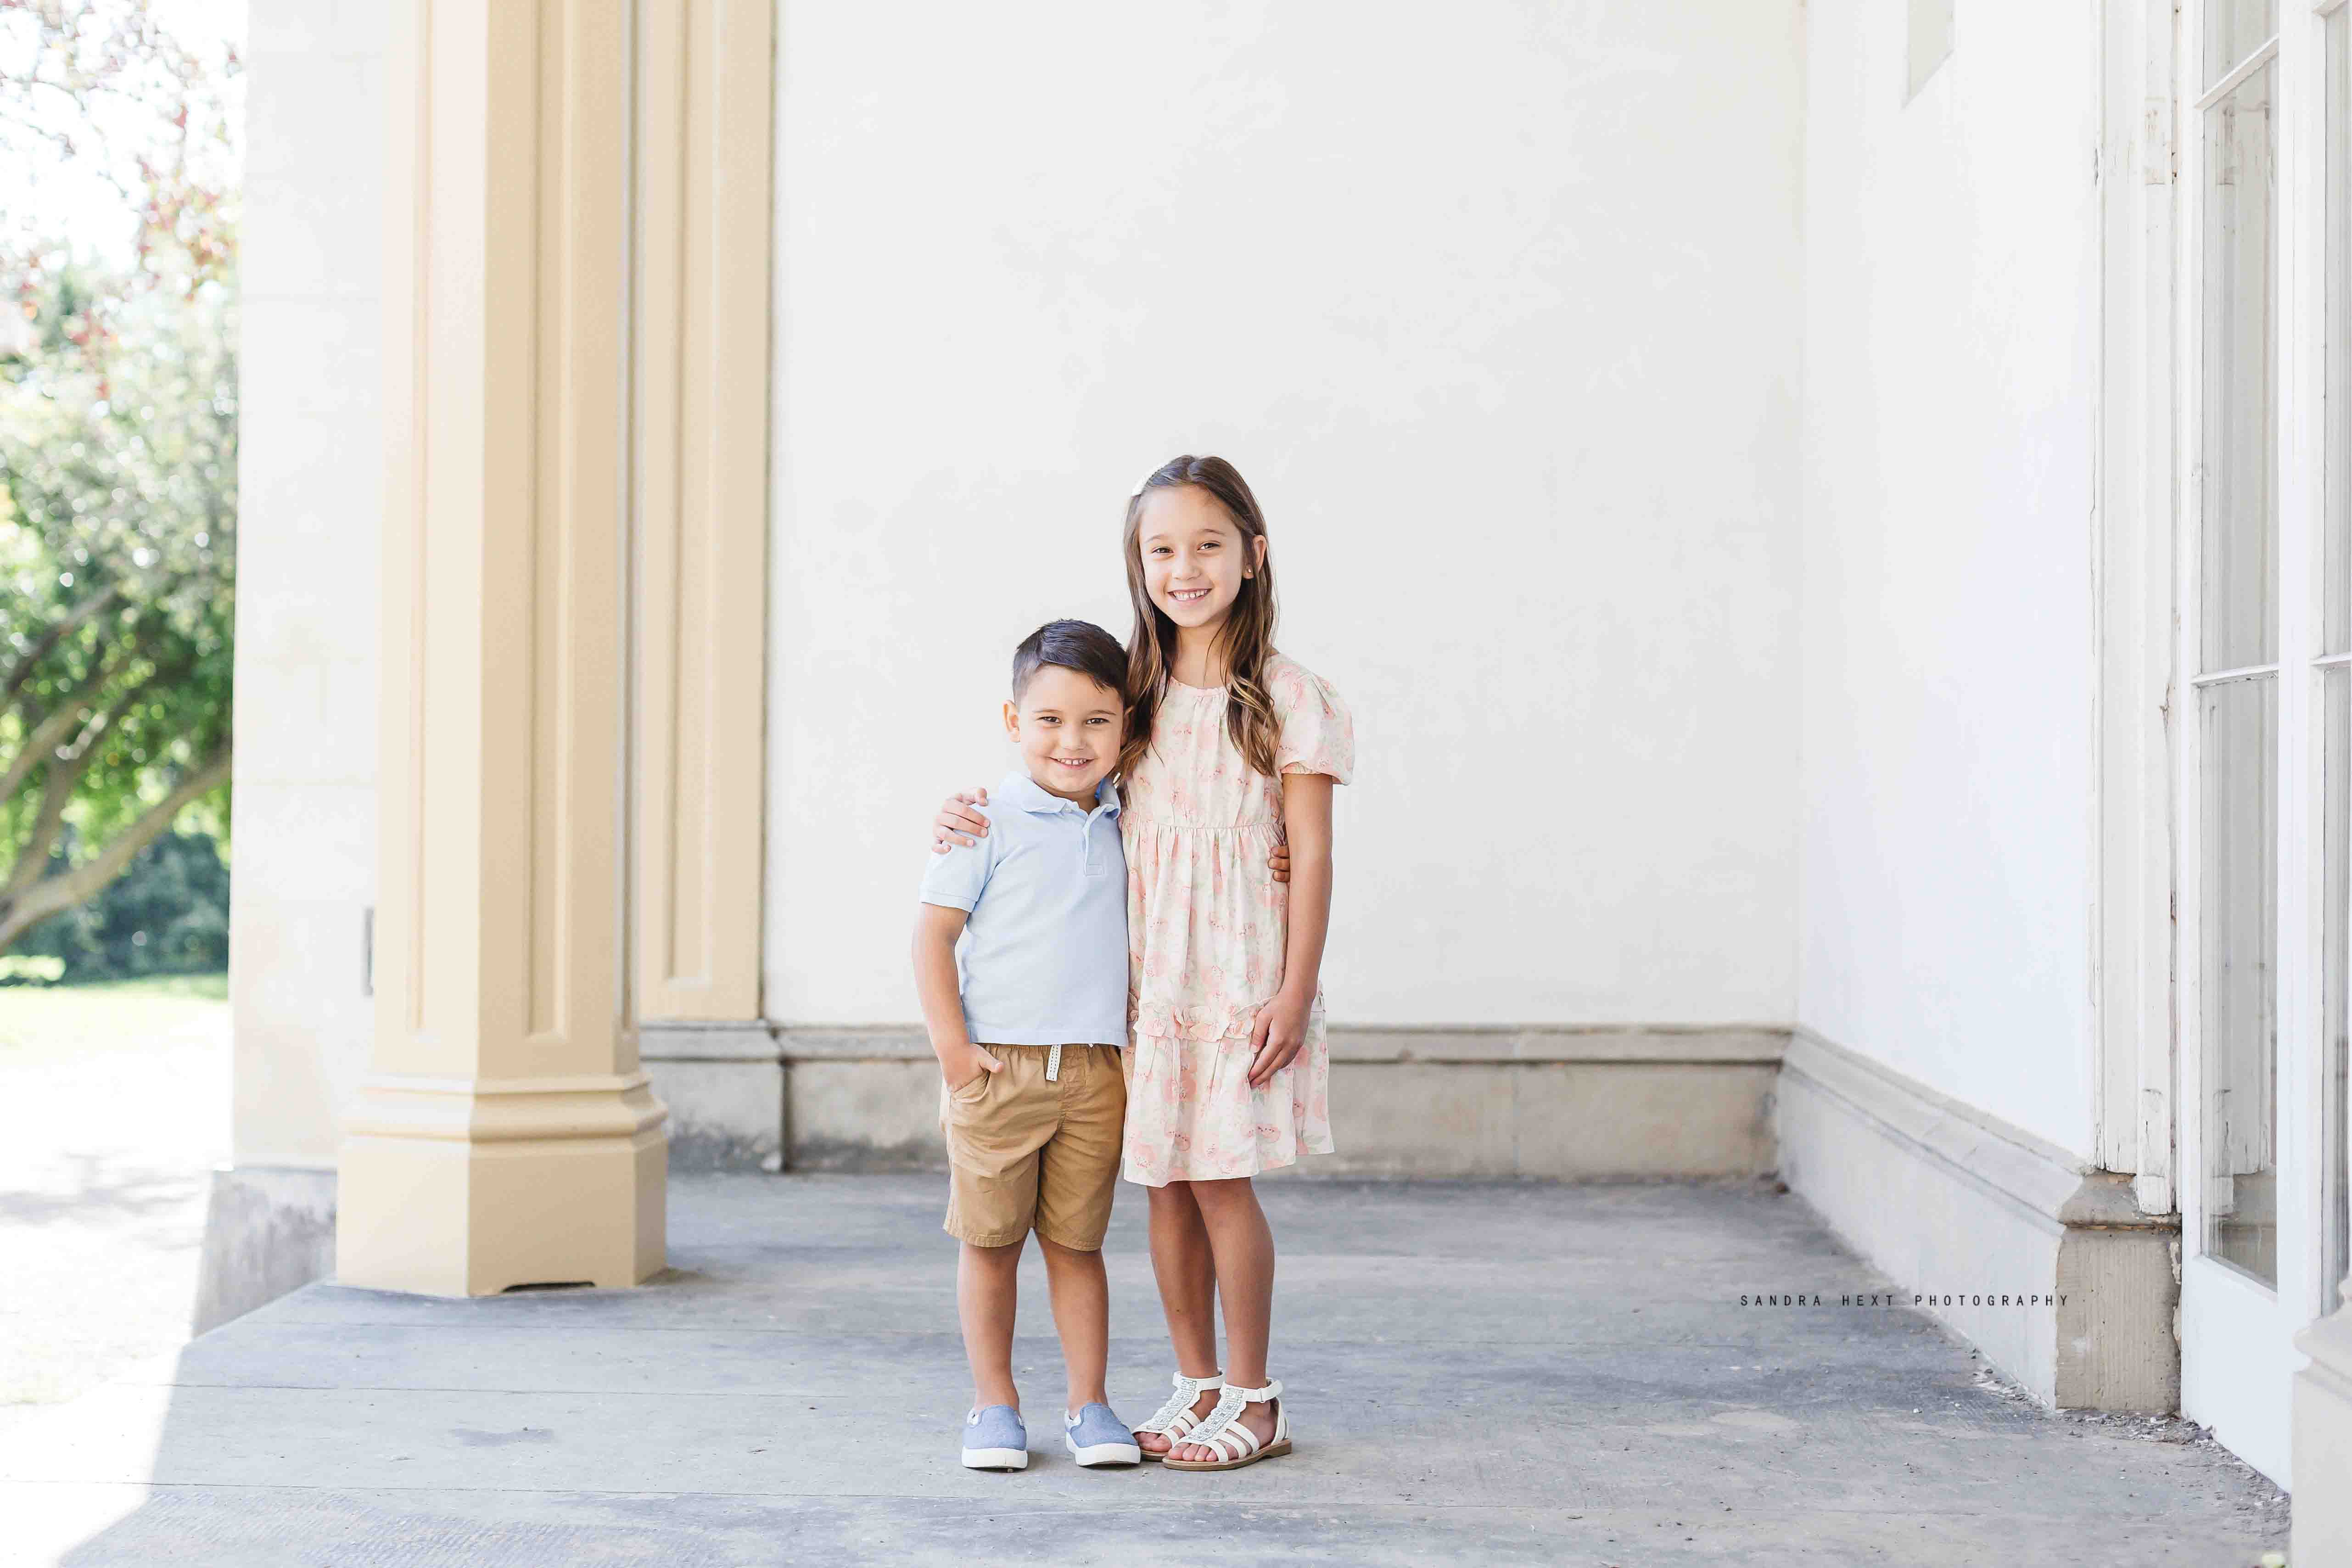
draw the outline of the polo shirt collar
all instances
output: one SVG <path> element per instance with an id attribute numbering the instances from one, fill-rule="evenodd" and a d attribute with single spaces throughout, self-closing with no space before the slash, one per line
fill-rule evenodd
<path id="1" fill-rule="evenodd" d="M 1023 810 L 1040 815 L 1053 815 L 1066 811 L 1092 816 L 1075 802 L 1055 795 L 1041 786 L 1023 770 L 1015 769 L 1005 774 L 996 791 L 999 798 Z M 1117 813 L 1120 805 L 1116 787 L 1108 777 L 1097 785 L 1097 810 Z"/>

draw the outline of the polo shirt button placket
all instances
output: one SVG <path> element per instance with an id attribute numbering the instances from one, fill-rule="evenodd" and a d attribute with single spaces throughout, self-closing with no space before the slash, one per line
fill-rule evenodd
<path id="1" fill-rule="evenodd" d="M 1091 874 L 1090 857 L 1092 838 L 1092 820 L 1090 815 L 1066 800 L 1059 808 L 1063 813 L 1075 813 L 1080 817 L 1081 879 Z M 1045 1077 L 1047 1082 L 1057 1082 L 1063 1047 L 1057 1043 L 1051 1047 Z"/>

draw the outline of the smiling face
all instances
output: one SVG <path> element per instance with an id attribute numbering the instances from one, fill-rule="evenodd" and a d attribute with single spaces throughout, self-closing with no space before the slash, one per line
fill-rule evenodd
<path id="1" fill-rule="evenodd" d="M 1037 668 L 1017 700 L 1003 704 L 1007 736 L 1017 745 L 1029 777 L 1053 794 L 1092 808 L 1097 787 L 1117 763 L 1123 734 L 1124 707 L 1120 694 L 1076 670 L 1053 664 Z"/>
<path id="2" fill-rule="evenodd" d="M 1224 622 L 1241 591 L 1245 574 L 1256 571 L 1264 560 L 1265 540 L 1248 538 L 1222 503 L 1199 485 L 1184 484 L 1151 489 L 1143 498 L 1135 530 L 1144 586 L 1153 605 L 1185 630 L 1214 629 Z"/>

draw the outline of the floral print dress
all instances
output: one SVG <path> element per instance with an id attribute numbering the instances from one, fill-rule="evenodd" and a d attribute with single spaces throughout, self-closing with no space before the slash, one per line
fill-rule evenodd
<path id="1" fill-rule="evenodd" d="M 1328 1116 L 1329 1059 L 1322 994 L 1316 995 L 1300 1054 L 1260 1089 L 1248 1083 L 1254 1022 L 1282 984 L 1287 931 L 1286 887 L 1273 879 L 1267 858 L 1283 834 L 1281 784 L 1252 768 L 1228 733 L 1226 690 L 1171 683 L 1155 719 L 1152 746 L 1124 787 L 1121 828 L 1129 874 L 1131 1043 L 1123 1058 L 1129 1076 L 1124 1166 L 1126 1178 L 1147 1185 L 1251 1176 L 1334 1148 Z M 1332 687 L 1278 652 L 1269 657 L 1262 677 L 1280 724 L 1278 772 L 1323 773 L 1346 784 L 1353 767 L 1352 719 Z"/>

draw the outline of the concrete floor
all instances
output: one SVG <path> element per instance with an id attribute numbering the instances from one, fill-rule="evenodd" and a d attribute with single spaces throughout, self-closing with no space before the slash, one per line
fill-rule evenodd
<path id="1" fill-rule="evenodd" d="M 1058 1450 L 1059 1370 L 1034 1258 L 1019 1356 L 1036 1459 L 1018 1475 L 968 1473 L 952 1461 L 967 1390 L 951 1315 L 951 1244 L 939 1232 L 937 1177 L 679 1179 L 671 1189 L 671 1274 L 640 1291 L 543 1291 L 462 1302 L 313 1286 L 0 1436 L 0 1552 L 10 1563 L 277 1565 L 958 1563 L 1027 1554 L 1038 1562 L 1643 1564 L 1900 1563 L 2233 1568 L 2285 1544 L 2286 1506 L 2275 1490 L 2184 1424 L 2056 1416 L 2011 1396 L 1926 1319 L 1901 1309 L 1741 1307 L 1740 1293 L 1883 1289 L 1795 1200 L 1758 1185 L 1507 1186 L 1277 1182 L 1265 1190 L 1283 1249 L 1275 1372 L 1290 1385 L 1297 1454 L 1229 1476 L 1076 1469 Z M 1113 1399 L 1131 1420 L 1156 1405 L 1168 1375 L 1134 1190 L 1126 1188 L 1108 1247 L 1114 1291 Z"/>

